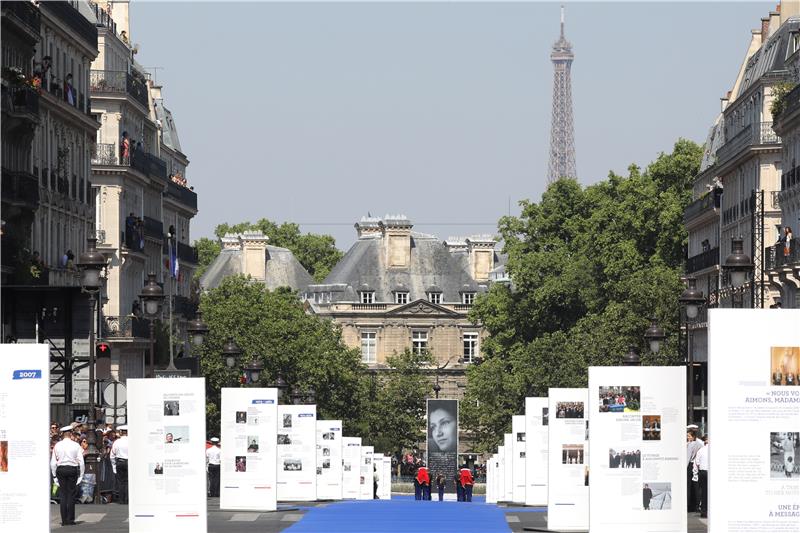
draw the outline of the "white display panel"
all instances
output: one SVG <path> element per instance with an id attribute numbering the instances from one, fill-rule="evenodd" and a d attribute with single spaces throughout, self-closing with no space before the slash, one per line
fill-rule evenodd
<path id="1" fill-rule="evenodd" d="M 548 466 L 548 528 L 552 530 L 587 530 L 589 525 L 589 493 L 588 480 L 589 474 L 587 428 L 588 389 L 582 388 L 551 388 L 548 395 L 549 425 L 548 439 L 549 443 Z"/>
<path id="2" fill-rule="evenodd" d="M 373 460 L 374 450 L 373 446 L 361 446 L 361 456 L 359 488 L 359 494 L 358 499 L 363 500 L 373 500 Z"/>
<path id="3" fill-rule="evenodd" d="M 317 478 L 317 500 L 342 500 L 342 420 L 318 420 L 316 427 L 317 464 L 316 468 Z"/>
<path id="4" fill-rule="evenodd" d="M 383 456 L 383 469 L 378 493 L 381 500 L 382 499 L 391 499 L 391 477 L 392 473 L 391 460 L 391 456 Z"/>
<path id="5" fill-rule="evenodd" d="M 686 371 L 685 367 L 589 367 L 589 401 L 587 407 L 591 437 L 590 531 L 600 533 L 639 533 L 658 532 L 683 533 L 687 531 L 686 496 L 687 481 L 686 464 Z"/>
<path id="6" fill-rule="evenodd" d="M 513 497 L 514 475 L 513 471 L 514 467 L 514 436 L 509 433 L 504 435 L 504 450 L 505 454 L 504 459 L 505 468 L 504 475 L 504 484 L 503 501 L 509 502 L 513 501 Z"/>
<path id="7" fill-rule="evenodd" d="M 497 454 L 493 454 L 487 462 L 486 465 L 486 503 L 497 503 L 496 490 L 497 467 L 498 461 Z"/>
<path id="8" fill-rule="evenodd" d="M 496 493 L 495 497 L 498 502 L 501 502 L 505 500 L 505 445 L 498 446 L 498 468 L 496 474 Z"/>
<path id="9" fill-rule="evenodd" d="M 796 465 L 800 458 L 800 387 L 796 385 L 800 366 L 800 309 L 760 310 L 736 309 L 710 309 L 709 314 L 709 423 L 712 432 L 709 451 L 710 533 L 737 532 L 800 532 L 800 468 Z"/>
<path id="10" fill-rule="evenodd" d="M 0 531 L 23 531 L 31 533 L 46 532 L 50 531 L 50 506 L 48 497 L 50 488 L 50 457 L 48 428 L 50 423 L 50 402 L 49 349 L 47 345 L 37 344 L 20 345 L 16 344 L 1 344 L 0 349 Z"/>
<path id="11" fill-rule="evenodd" d="M 278 405 L 277 434 L 277 467 L 278 501 L 313 501 L 317 499 L 316 492 L 316 405 Z"/>
<path id="12" fill-rule="evenodd" d="M 129 436 L 129 531 L 133 533 L 149 533 L 155 531 L 188 532 L 207 531 L 207 483 L 205 465 L 206 419 L 205 378 L 127 379 L 128 395 L 127 399 Z"/>
<path id="13" fill-rule="evenodd" d="M 526 421 L 524 415 L 513 415 L 512 420 L 513 469 L 512 501 L 521 504 L 525 504 L 525 493 L 526 483 L 525 479 L 526 471 Z"/>
<path id="14" fill-rule="evenodd" d="M 277 509 L 277 474 L 276 470 L 277 452 L 277 430 L 278 400 L 277 388 L 223 388 L 221 410 L 221 457 L 220 480 L 220 508 L 232 510 L 256 510 L 273 511 Z"/>
<path id="15" fill-rule="evenodd" d="M 525 402 L 526 434 L 526 477 L 525 504 L 532 506 L 543 506 L 547 505 L 548 452 L 549 448 L 548 435 L 549 422 L 548 411 L 548 398 L 536 398 L 528 397 Z"/>
<path id="16" fill-rule="evenodd" d="M 344 437 L 342 449 L 342 493 L 344 499 L 357 499 L 360 492 L 361 450 L 361 437 Z"/>

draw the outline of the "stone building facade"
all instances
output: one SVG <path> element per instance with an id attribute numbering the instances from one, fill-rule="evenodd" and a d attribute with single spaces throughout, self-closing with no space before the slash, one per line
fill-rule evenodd
<path id="1" fill-rule="evenodd" d="M 434 382 L 439 374 L 440 397 L 461 398 L 464 392 L 466 367 L 480 360 L 480 345 L 485 334 L 482 325 L 471 321 L 468 314 L 476 297 L 488 289 L 491 274 L 500 266 L 502 259 L 495 250 L 496 242 L 492 237 L 484 236 L 440 240 L 433 236 L 414 232 L 412 222 L 403 215 L 388 215 L 383 218 L 366 217 L 354 225 L 359 238 L 322 283 L 309 285 L 304 297 L 314 313 L 332 320 L 341 326 L 344 343 L 361 351 L 362 361 L 375 371 L 387 370 L 387 357 L 407 350 L 428 351 L 435 357 L 434 366 L 428 368 Z"/>

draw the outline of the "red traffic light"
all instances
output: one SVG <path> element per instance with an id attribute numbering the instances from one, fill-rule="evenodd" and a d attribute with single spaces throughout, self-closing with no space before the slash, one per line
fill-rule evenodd
<path id="1" fill-rule="evenodd" d="M 111 348 L 110 344 L 104 341 L 100 341 L 102 342 L 97 342 L 96 347 L 96 357 L 101 358 L 110 358 L 111 354 Z"/>

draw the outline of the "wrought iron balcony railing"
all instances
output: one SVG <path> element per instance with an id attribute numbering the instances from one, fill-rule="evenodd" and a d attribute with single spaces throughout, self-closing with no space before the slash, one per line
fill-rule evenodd
<path id="1" fill-rule="evenodd" d="M 34 115 L 38 120 L 39 105 L 39 95 L 37 91 L 31 87 L 26 85 L 15 87 L 7 87 L 3 84 L 2 89 L 2 109 L 8 113 Z"/>
<path id="2" fill-rule="evenodd" d="M 692 273 L 714 266 L 719 265 L 719 247 L 716 247 L 703 252 L 687 259 L 686 269 L 687 274 Z"/>
<path id="3" fill-rule="evenodd" d="M 164 239 L 163 226 L 163 222 L 159 220 L 146 216 L 143 219 L 144 236 L 160 240 Z"/>
<path id="4" fill-rule="evenodd" d="M 178 201 L 183 204 L 196 210 L 197 208 L 197 194 L 188 188 L 177 184 L 169 180 L 167 183 L 166 195 Z"/>
<path id="5" fill-rule="evenodd" d="M 688 205 L 684 212 L 684 223 L 686 223 L 701 215 L 714 209 L 720 207 L 722 189 L 715 188 L 711 192 Z"/>
<path id="6" fill-rule="evenodd" d="M 776 243 L 775 245 L 765 248 L 765 269 L 766 271 L 787 267 L 792 267 L 800 264 L 800 238 L 793 238 L 788 248 L 782 243 Z"/>
<path id="7" fill-rule="evenodd" d="M 772 122 L 761 122 L 759 123 L 749 124 L 724 144 L 717 152 L 717 160 L 720 165 L 734 157 L 744 149 L 751 146 L 758 145 L 777 145 L 781 143 L 781 138 L 774 131 L 772 127 Z"/>
<path id="8" fill-rule="evenodd" d="M 10 15 L 15 17 L 25 25 L 34 35 L 39 35 L 40 31 L 40 14 L 38 9 L 30 2 L 24 2 L 10 1 L 2 3 L 2 10 L 4 18 Z"/>
<path id="9" fill-rule="evenodd" d="M 90 71 L 90 91 L 94 93 L 114 93 L 127 94 L 146 108 L 148 107 L 148 101 L 147 86 L 143 80 L 124 71 L 96 70 Z"/>
<path id="10" fill-rule="evenodd" d="M 73 2 L 39 2 L 39 6 L 40 10 L 46 10 L 52 15 L 58 18 L 74 32 L 88 43 L 96 47 L 97 43 L 97 28 L 82 14 L 78 10 L 76 6 L 73 6 Z"/>
<path id="11" fill-rule="evenodd" d="M 95 149 L 92 159 L 92 164 L 98 165 L 119 166 L 125 166 L 133 168 L 145 174 L 166 180 L 167 173 L 166 168 L 166 162 L 154 155 L 140 150 L 132 152 L 129 156 L 119 157 L 117 146 L 111 143 L 99 143 L 95 145 Z"/>
<path id="12" fill-rule="evenodd" d="M 12 171 L 2 168 L 2 201 L 10 204 L 24 206 L 29 209 L 36 209 L 39 204 L 39 186 L 37 178 L 33 175 L 29 173 L 20 171 Z"/>

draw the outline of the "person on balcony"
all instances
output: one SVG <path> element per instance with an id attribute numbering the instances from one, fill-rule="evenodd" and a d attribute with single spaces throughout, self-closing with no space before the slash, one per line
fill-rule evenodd
<path id="1" fill-rule="evenodd" d="M 127 131 L 123 131 L 122 136 L 120 143 L 120 159 L 123 164 L 127 164 L 130 159 L 131 146 L 131 142 Z"/>
<path id="2" fill-rule="evenodd" d="M 791 244 L 792 246 L 793 235 L 791 227 L 788 226 L 784 227 L 783 242 L 783 247 L 784 245 L 783 251 L 784 257 L 790 256 L 791 252 Z"/>
<path id="3" fill-rule="evenodd" d="M 71 105 L 76 105 L 76 97 L 72 82 L 74 76 L 70 73 L 68 73 L 64 81 L 64 84 L 63 88 L 64 92 L 64 99 Z"/>

